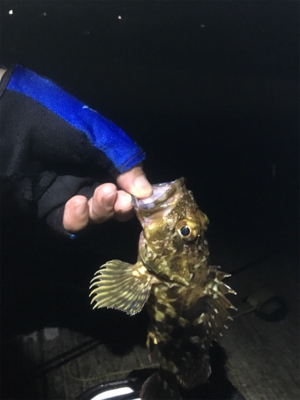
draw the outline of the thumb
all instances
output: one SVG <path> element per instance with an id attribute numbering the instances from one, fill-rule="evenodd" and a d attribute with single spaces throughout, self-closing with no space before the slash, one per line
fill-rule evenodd
<path id="1" fill-rule="evenodd" d="M 120 188 L 124 190 L 130 194 L 135 196 L 138 198 L 145 198 L 149 197 L 152 193 L 152 189 L 151 185 L 147 179 L 142 168 L 141 164 L 140 164 L 126 172 L 119 175 L 117 179 L 117 182 Z"/>

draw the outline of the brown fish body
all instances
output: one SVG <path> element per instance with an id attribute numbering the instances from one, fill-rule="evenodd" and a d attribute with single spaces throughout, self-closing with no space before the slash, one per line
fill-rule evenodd
<path id="1" fill-rule="evenodd" d="M 96 274 L 92 286 L 96 287 L 90 294 L 94 295 L 95 307 L 110 307 L 119 309 L 132 315 L 141 310 L 146 303 L 150 318 L 150 324 L 147 344 L 151 352 L 156 347 L 159 351 L 161 362 L 161 370 L 174 377 L 182 387 L 191 388 L 206 381 L 210 374 L 210 365 L 208 351 L 211 341 L 217 337 L 229 317 L 228 308 L 234 308 L 224 295 L 234 292 L 221 281 L 227 276 L 214 267 L 208 267 L 209 250 L 204 236 L 209 219 L 199 209 L 191 192 L 185 187 L 183 178 L 170 183 L 153 186 L 153 196 L 144 200 L 133 199 L 135 210 L 143 228 L 139 243 L 139 256 L 136 264 L 132 265 L 116 260 L 106 263 Z M 142 399 L 152 398 L 144 393 Z"/>
<path id="2" fill-rule="evenodd" d="M 230 302 L 223 295 L 232 291 L 221 282 L 224 276 L 216 267 L 207 267 L 204 260 L 202 267 L 207 269 L 205 281 L 200 267 L 195 273 L 188 287 L 176 285 L 171 287 L 161 284 L 154 285 L 149 299 L 146 305 L 150 316 L 151 322 L 149 329 L 147 344 L 151 352 L 157 345 L 161 359 L 161 368 L 175 375 L 178 383 L 186 389 L 190 389 L 206 381 L 211 373 L 209 357 L 209 348 L 212 340 L 216 339 L 223 328 L 226 321 L 230 317 L 227 309 L 232 307 Z"/>

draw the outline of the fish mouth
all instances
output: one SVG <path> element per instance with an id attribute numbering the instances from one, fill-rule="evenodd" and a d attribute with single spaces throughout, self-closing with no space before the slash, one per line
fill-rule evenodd
<path id="1" fill-rule="evenodd" d="M 150 210 L 156 207 L 160 204 L 165 202 L 174 195 L 174 193 L 184 185 L 184 178 L 181 178 L 174 181 L 152 185 L 153 193 L 147 198 L 143 199 L 139 199 L 132 195 L 132 202 L 133 206 L 137 209 Z"/>

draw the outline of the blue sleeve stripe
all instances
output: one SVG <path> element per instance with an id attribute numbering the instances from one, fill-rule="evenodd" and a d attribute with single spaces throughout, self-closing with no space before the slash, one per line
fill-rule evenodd
<path id="1" fill-rule="evenodd" d="M 141 149 L 128 137 L 126 133 L 104 117 L 61 89 L 57 85 L 46 79 L 39 76 L 35 73 L 20 66 L 16 65 L 12 76 L 7 87 L 7 89 L 21 93 L 31 98 L 41 104 L 66 121 L 75 128 L 85 133 L 94 146 L 101 150 L 114 164 L 117 169 L 122 173 L 133 167 L 144 159 L 145 155 Z"/>

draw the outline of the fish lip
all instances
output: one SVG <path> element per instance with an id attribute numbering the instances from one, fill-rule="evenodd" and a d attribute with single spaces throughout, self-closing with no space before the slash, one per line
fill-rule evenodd
<path id="1" fill-rule="evenodd" d="M 137 209 L 150 210 L 169 199 L 175 192 L 177 190 L 181 188 L 184 184 L 184 178 L 179 178 L 174 181 L 161 183 L 152 185 L 153 192 L 152 195 L 147 198 L 143 199 L 139 199 L 132 195 L 132 202 L 133 206 Z M 161 190 L 165 187 L 165 191 Z"/>

